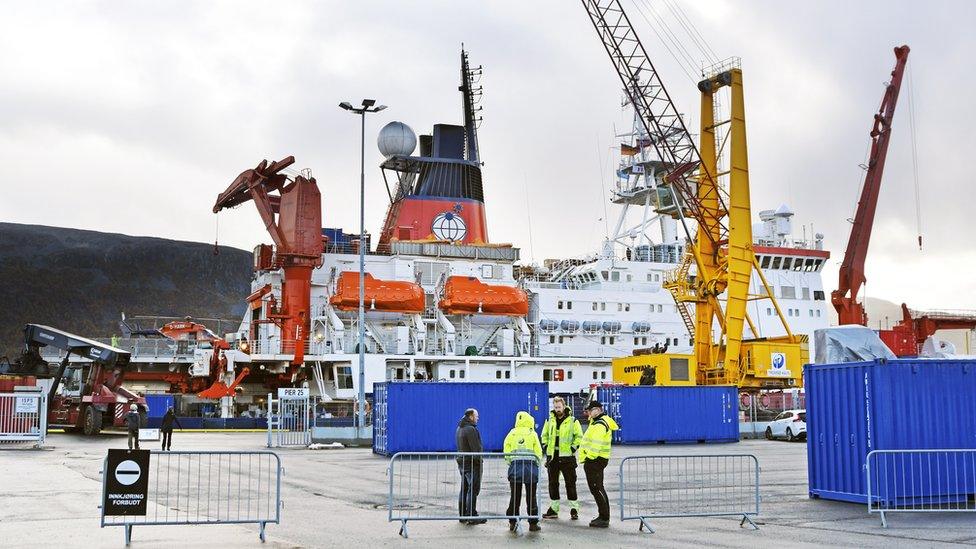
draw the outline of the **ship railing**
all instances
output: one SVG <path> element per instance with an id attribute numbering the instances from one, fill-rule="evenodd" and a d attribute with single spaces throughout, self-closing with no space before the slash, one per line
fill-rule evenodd
<path id="1" fill-rule="evenodd" d="M 149 357 L 154 358 L 188 359 L 193 357 L 195 350 L 199 347 L 201 342 L 185 340 L 181 341 L 164 338 L 98 338 L 94 340 L 129 352 L 133 358 Z M 64 358 L 64 351 L 47 347 L 40 349 L 41 356 L 47 360 Z M 206 343 L 207 349 L 210 344 Z"/>
<path id="2" fill-rule="evenodd" d="M 283 355 L 292 354 L 292 351 L 285 352 L 282 348 L 282 342 L 280 338 L 269 338 L 265 339 L 257 339 L 249 342 L 249 351 L 251 355 Z M 324 353 L 315 351 L 321 351 L 320 347 L 326 346 L 326 340 L 318 341 L 305 340 L 302 343 L 305 354 L 326 354 Z"/>

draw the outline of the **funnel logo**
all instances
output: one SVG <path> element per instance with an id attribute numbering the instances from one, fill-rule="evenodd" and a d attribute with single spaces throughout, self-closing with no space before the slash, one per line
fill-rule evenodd
<path id="1" fill-rule="evenodd" d="M 789 377 L 792 375 L 790 371 L 787 367 L 786 353 L 774 352 L 771 355 L 771 368 L 767 371 L 767 375 L 771 377 Z"/>
<path id="2" fill-rule="evenodd" d="M 449 211 L 437 215 L 433 220 L 431 229 L 436 238 L 443 240 L 454 241 L 462 241 L 466 235 L 467 231 L 466 225 L 462 217 L 455 211 Z"/>

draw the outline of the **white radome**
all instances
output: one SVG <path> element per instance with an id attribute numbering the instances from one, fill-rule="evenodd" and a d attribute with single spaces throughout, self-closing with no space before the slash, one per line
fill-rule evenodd
<path id="1" fill-rule="evenodd" d="M 417 146 L 417 137 L 413 130 L 406 124 L 398 121 L 394 121 L 389 123 L 380 130 L 377 142 L 378 147 L 381 153 L 384 157 L 389 158 L 395 155 L 411 155 Z"/>

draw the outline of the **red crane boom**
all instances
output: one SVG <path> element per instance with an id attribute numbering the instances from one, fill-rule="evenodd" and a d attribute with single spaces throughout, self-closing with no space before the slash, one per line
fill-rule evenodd
<path id="1" fill-rule="evenodd" d="M 838 288 L 831 293 L 831 301 L 838 313 L 839 325 L 850 324 L 867 325 L 867 317 L 863 305 L 857 301 L 857 294 L 866 280 L 864 271 L 867 252 L 872 230 L 889 141 L 892 120 L 901 85 L 903 73 L 910 48 L 906 45 L 894 49 L 896 64 L 886 88 L 879 110 L 874 116 L 874 122 L 870 133 L 872 141 L 866 174 L 839 276 Z"/>
<path id="2" fill-rule="evenodd" d="M 288 176 L 279 172 L 296 162 L 292 155 L 270 164 L 265 159 L 255 168 L 242 172 L 227 189 L 219 195 L 213 209 L 214 213 L 253 200 L 262 219 L 275 244 L 274 258 L 269 267 L 282 269 L 284 273 L 281 306 L 269 314 L 269 319 L 281 328 L 281 354 L 293 354 L 292 365 L 299 366 L 303 363 L 305 347 L 310 321 L 310 286 L 312 269 L 322 263 L 321 195 L 315 179 L 297 175 L 290 182 Z"/>

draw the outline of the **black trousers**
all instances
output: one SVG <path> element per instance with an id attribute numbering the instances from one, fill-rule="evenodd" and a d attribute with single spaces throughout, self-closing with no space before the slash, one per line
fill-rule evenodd
<path id="1" fill-rule="evenodd" d="M 575 457 L 564 458 L 554 457 L 547 468 L 549 497 L 553 501 L 560 501 L 560 495 L 559 478 L 561 473 L 565 481 L 568 500 L 572 501 L 576 501 L 578 497 L 576 485 L 577 479 L 577 465 Z"/>
<path id="2" fill-rule="evenodd" d="M 509 481 L 510 489 L 510 496 L 509 505 L 507 509 L 507 515 L 512 516 L 518 514 L 521 506 L 522 492 L 524 486 L 526 492 L 527 510 L 527 515 L 538 515 L 537 488 L 538 482 L 519 482 Z M 538 519 L 528 519 L 530 524 L 538 523 Z M 511 518 L 509 522 L 515 522 Z"/>
<path id="3" fill-rule="evenodd" d="M 596 458 L 584 462 L 584 470 L 589 489 L 594 498 L 598 508 L 598 518 L 609 521 L 610 517 L 609 499 L 604 486 L 604 471 L 608 464 L 608 460 L 604 458 Z"/>
<path id="4" fill-rule="evenodd" d="M 169 450 L 171 446 L 172 436 L 172 430 L 165 430 L 161 432 L 161 450 Z"/>
<path id="5" fill-rule="evenodd" d="M 473 465 L 467 464 L 463 465 L 459 464 L 459 470 L 461 477 L 461 487 L 458 501 L 459 507 L 459 515 L 462 517 L 470 517 L 477 516 L 477 499 L 480 491 L 482 472 L 481 463 Z"/>
<path id="6" fill-rule="evenodd" d="M 138 430 L 134 431 L 129 429 L 128 434 L 128 447 L 130 450 L 134 449 L 139 450 L 139 437 Z"/>

